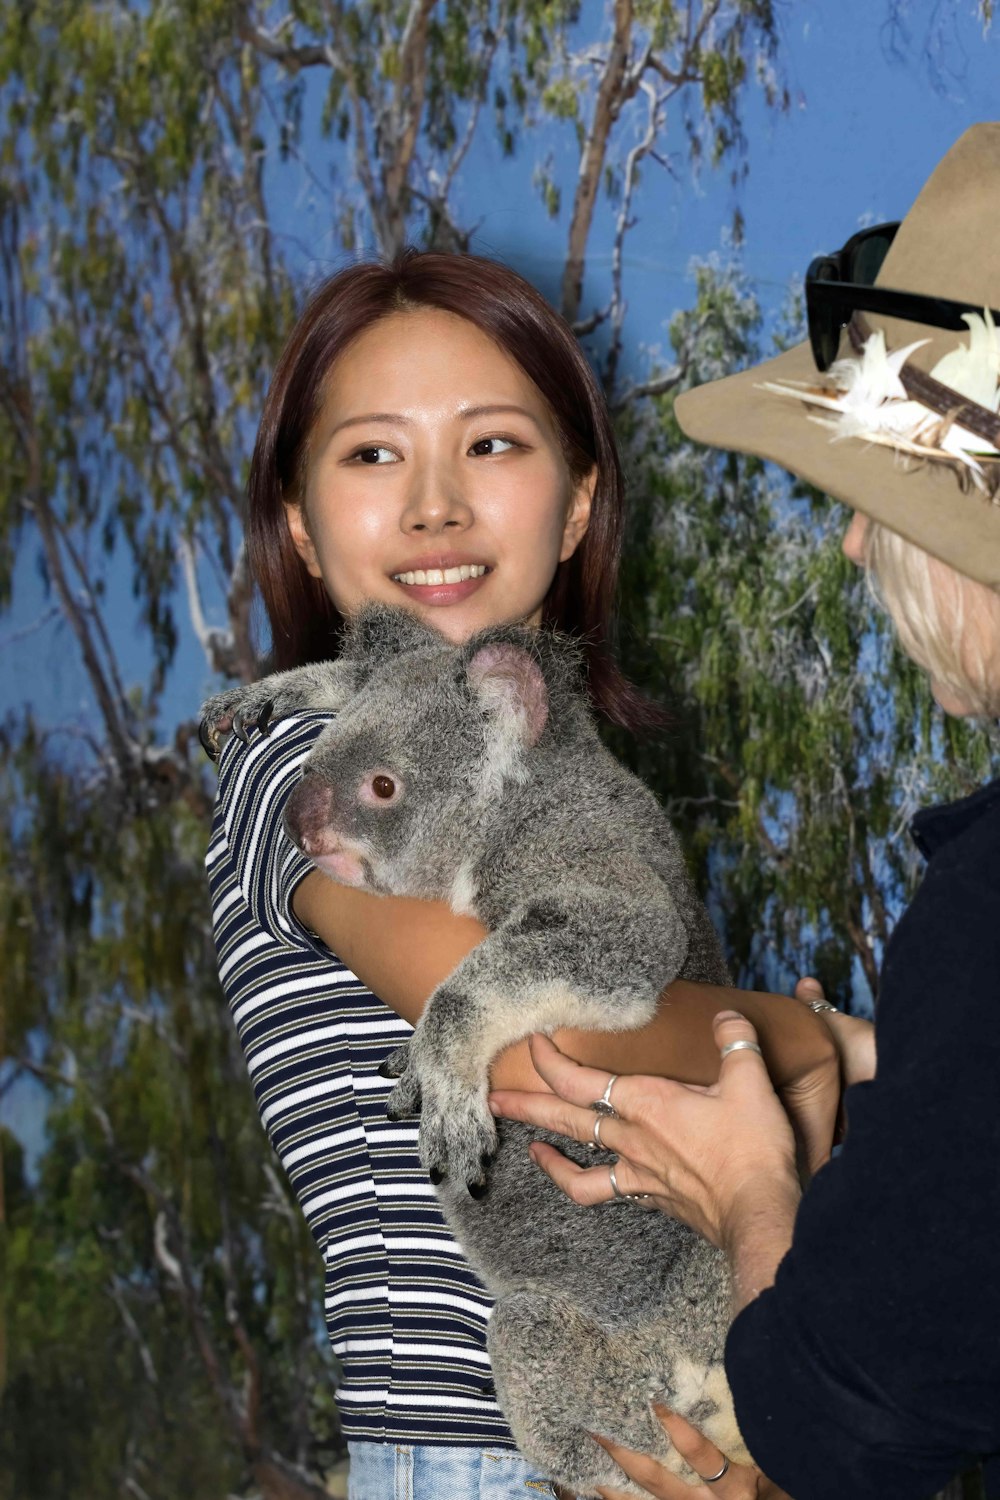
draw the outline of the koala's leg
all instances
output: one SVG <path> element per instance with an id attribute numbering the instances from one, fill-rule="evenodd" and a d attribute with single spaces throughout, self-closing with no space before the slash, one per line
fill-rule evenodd
<path id="1" fill-rule="evenodd" d="M 649 1404 L 652 1397 L 664 1392 L 664 1380 L 650 1370 L 638 1341 L 626 1330 L 609 1334 L 567 1300 L 541 1293 L 521 1292 L 498 1301 L 488 1328 L 488 1344 L 499 1403 L 522 1453 L 579 1496 L 593 1496 L 600 1484 L 630 1495 L 647 1496 L 647 1492 L 630 1482 L 602 1447 L 590 1437 L 591 1431 L 658 1458 L 669 1470 L 692 1484 L 695 1477 L 653 1416 Z"/>
<path id="2" fill-rule="evenodd" d="M 255 683 L 232 687 L 209 698 L 202 704 L 199 736 L 203 747 L 212 759 L 217 759 L 219 751 L 219 735 L 230 729 L 245 742 L 248 728 L 256 727 L 264 732 L 277 719 L 301 709 L 341 710 L 354 694 L 357 675 L 357 664 L 339 660 L 314 664 L 271 675 Z"/>
<path id="3" fill-rule="evenodd" d="M 421 1112 L 420 1153 L 433 1182 L 447 1177 L 480 1194 L 496 1143 L 495 1126 L 486 1104 L 489 1064 L 500 1051 L 534 1031 L 570 1027 L 617 1029 L 639 1027 L 652 1017 L 660 990 L 677 974 L 686 953 L 686 933 L 662 883 L 649 876 L 645 885 L 625 896 L 601 890 L 566 890 L 536 897 L 519 907 L 473 950 L 431 996 L 409 1046 L 405 1069 L 386 1106 L 392 1119 Z"/>

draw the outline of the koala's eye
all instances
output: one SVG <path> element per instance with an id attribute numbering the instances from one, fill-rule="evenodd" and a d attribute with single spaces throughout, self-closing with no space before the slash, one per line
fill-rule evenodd
<path id="1" fill-rule="evenodd" d="M 385 775 L 378 775 L 373 778 L 372 789 L 376 796 L 383 800 L 391 799 L 396 792 L 396 785 L 392 778 Z"/>

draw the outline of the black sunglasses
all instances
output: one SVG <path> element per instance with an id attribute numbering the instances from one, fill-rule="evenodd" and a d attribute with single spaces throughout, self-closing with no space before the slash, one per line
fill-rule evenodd
<path id="1" fill-rule="evenodd" d="M 842 329 L 857 312 L 870 312 L 961 332 L 966 330 L 963 314 L 984 311 L 967 303 L 873 286 L 898 229 L 899 222 L 868 227 L 853 235 L 838 252 L 813 259 L 806 272 L 805 291 L 809 339 L 817 369 L 827 371 L 837 357 Z M 1000 313 L 991 309 L 994 319 L 1000 324 Z"/>

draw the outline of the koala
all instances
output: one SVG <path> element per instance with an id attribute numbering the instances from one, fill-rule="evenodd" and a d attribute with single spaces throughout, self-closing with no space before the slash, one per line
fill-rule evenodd
<path id="1" fill-rule="evenodd" d="M 689 878 L 678 842 L 654 795 L 601 744 L 583 689 L 579 649 L 568 637 L 518 626 L 495 627 L 453 646 L 406 612 L 370 604 L 349 624 L 338 660 L 287 672 L 218 695 L 203 706 L 203 742 L 212 754 L 223 730 L 267 729 L 274 718 L 304 708 L 336 709 L 338 717 L 319 736 L 285 809 L 285 827 L 292 840 L 332 879 L 380 893 L 442 900 L 481 921 L 489 934 L 434 991 L 409 1042 L 390 1057 L 385 1071 L 398 1080 L 386 1106 L 391 1119 L 420 1115 L 419 1150 L 454 1235 L 496 1301 L 487 1336 L 498 1400 L 521 1451 L 560 1484 L 585 1497 L 604 1484 L 640 1495 L 589 1432 L 650 1452 L 692 1483 L 695 1478 L 650 1414 L 653 1398 L 688 1417 L 734 1459 L 746 1458 L 722 1368 L 731 1297 L 724 1255 L 684 1225 L 624 1199 L 588 1209 L 571 1203 L 528 1159 L 530 1141 L 548 1139 L 582 1165 L 615 1158 L 517 1122 L 495 1121 L 487 1108 L 489 1063 L 501 1050 L 536 1030 L 639 1028 L 652 1018 L 662 989 L 676 977 L 725 984 L 729 978 L 715 932 Z"/>

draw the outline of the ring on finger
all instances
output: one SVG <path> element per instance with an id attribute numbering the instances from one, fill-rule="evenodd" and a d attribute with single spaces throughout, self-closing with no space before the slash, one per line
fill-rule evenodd
<path id="1" fill-rule="evenodd" d="M 698 1476 L 702 1483 L 708 1484 L 712 1484 L 722 1479 L 728 1471 L 730 1466 L 730 1461 L 728 1457 L 723 1456 L 722 1468 L 713 1476 Z"/>
<path id="2" fill-rule="evenodd" d="M 617 1112 L 611 1102 L 610 1096 L 613 1085 L 617 1082 L 619 1075 L 612 1074 L 609 1078 L 601 1098 L 591 1103 L 590 1107 L 596 1114 L 609 1117 L 618 1118 Z"/>
<path id="3" fill-rule="evenodd" d="M 758 1043 L 745 1039 L 740 1039 L 727 1044 L 720 1049 L 720 1059 L 723 1059 L 733 1052 L 740 1050 L 747 1050 L 755 1052 L 757 1055 L 762 1056 L 762 1050 Z"/>
<path id="4" fill-rule="evenodd" d="M 601 1128 L 605 1120 L 610 1117 L 602 1114 L 597 1114 L 594 1121 L 593 1128 L 593 1139 L 587 1142 L 588 1149 L 593 1150 L 600 1149 L 604 1150 L 608 1149 L 601 1140 Z"/>
<path id="5" fill-rule="evenodd" d="M 617 1161 L 609 1167 L 610 1182 L 614 1196 L 623 1201 L 637 1202 L 649 1200 L 651 1195 L 647 1193 L 628 1193 L 623 1191 L 617 1182 L 616 1171 Z"/>

